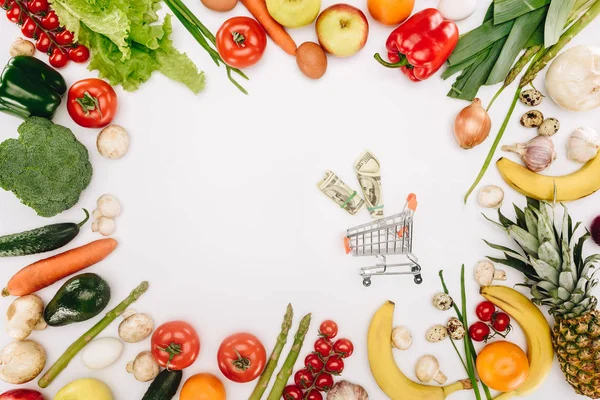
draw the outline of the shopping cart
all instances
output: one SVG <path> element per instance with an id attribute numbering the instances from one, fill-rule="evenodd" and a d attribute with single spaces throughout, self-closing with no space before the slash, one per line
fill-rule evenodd
<path id="1" fill-rule="evenodd" d="M 354 256 L 375 256 L 378 261 L 375 266 L 361 268 L 361 275 L 363 279 L 363 285 L 367 287 L 371 285 L 371 277 L 378 275 L 413 275 L 415 284 L 422 284 L 421 269 L 417 258 L 412 252 L 413 228 L 413 216 L 417 206 L 416 195 L 411 193 L 408 197 L 403 212 L 348 229 L 344 242 L 346 254 L 350 253 Z M 388 264 L 386 257 L 390 255 L 402 255 L 405 259 L 398 263 Z"/>

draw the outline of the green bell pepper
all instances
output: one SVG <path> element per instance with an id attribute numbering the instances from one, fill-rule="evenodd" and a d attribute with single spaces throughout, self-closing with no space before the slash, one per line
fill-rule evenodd
<path id="1" fill-rule="evenodd" d="M 0 77 L 0 111 L 8 113 L 24 119 L 31 116 L 35 116 L 52 119 L 61 102 L 61 98 L 65 93 L 67 89 L 64 78 L 54 69 L 37 58 L 29 56 L 16 56 L 9 60 Z"/>

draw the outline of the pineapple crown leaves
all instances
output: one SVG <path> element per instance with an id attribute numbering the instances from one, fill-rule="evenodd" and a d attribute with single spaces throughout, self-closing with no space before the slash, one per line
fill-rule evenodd
<path id="1" fill-rule="evenodd" d="M 484 241 L 489 246 L 504 253 L 504 258 L 488 257 L 491 261 L 508 266 L 521 272 L 526 276 L 524 286 L 529 287 L 535 304 L 549 306 L 551 314 L 567 318 L 576 317 L 596 308 L 597 299 L 591 295 L 592 289 L 599 283 L 595 276 L 597 270 L 591 273 L 593 269 L 600 260 L 600 254 L 591 255 L 584 259 L 582 255 L 584 243 L 591 236 L 588 231 L 577 238 L 575 234 L 580 226 L 580 221 L 574 225 L 566 207 L 562 204 L 564 211 L 560 231 L 555 224 L 554 205 L 527 197 L 527 205 L 523 210 L 513 204 L 516 217 L 516 221 L 511 220 L 498 209 L 498 223 L 483 215 L 489 221 L 503 229 L 516 244 L 515 249 Z"/>

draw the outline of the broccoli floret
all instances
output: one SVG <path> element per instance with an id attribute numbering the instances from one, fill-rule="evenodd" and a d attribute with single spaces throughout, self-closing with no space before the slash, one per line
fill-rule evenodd
<path id="1" fill-rule="evenodd" d="M 24 204 L 34 209 L 38 215 L 45 217 L 51 217 L 74 206 L 78 202 L 81 192 L 89 185 L 92 174 L 92 167 L 89 161 L 88 152 L 84 145 L 77 140 L 70 129 L 53 123 L 49 120 L 37 117 L 31 117 L 18 127 L 19 139 L 8 139 L 0 144 L 0 187 L 13 192 Z"/>

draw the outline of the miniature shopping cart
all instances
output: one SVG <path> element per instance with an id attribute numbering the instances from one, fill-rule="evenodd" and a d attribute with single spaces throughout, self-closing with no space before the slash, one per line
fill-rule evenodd
<path id="1" fill-rule="evenodd" d="M 361 268 L 361 275 L 363 279 L 363 285 L 367 287 L 371 285 L 371 277 L 377 275 L 413 275 L 415 284 L 422 284 L 421 269 L 417 258 L 412 252 L 413 228 L 413 216 L 417 206 L 416 195 L 411 193 L 408 197 L 403 212 L 348 229 L 344 241 L 346 253 L 355 256 L 373 256 L 377 257 L 377 263 L 373 266 Z M 391 255 L 401 255 L 405 258 L 401 262 L 388 264 L 386 257 Z"/>

